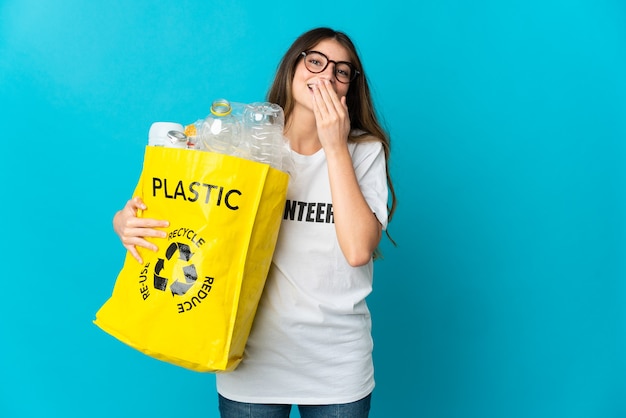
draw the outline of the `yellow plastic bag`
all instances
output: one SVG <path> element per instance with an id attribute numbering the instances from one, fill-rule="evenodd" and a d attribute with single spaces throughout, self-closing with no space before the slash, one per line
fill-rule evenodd
<path id="1" fill-rule="evenodd" d="M 288 175 L 267 165 L 225 155 L 192 150 L 148 146 L 145 151 L 144 166 L 134 195 L 142 197 L 148 208 L 141 216 L 170 220 L 167 239 L 152 239 L 159 248 L 158 253 L 140 249 L 144 264 L 139 264 L 129 253 L 118 276 L 111 296 L 98 311 L 94 323 L 121 341 L 152 357 L 197 371 L 216 372 L 233 370 L 240 362 L 267 276 L 276 242 L 285 203 Z"/>

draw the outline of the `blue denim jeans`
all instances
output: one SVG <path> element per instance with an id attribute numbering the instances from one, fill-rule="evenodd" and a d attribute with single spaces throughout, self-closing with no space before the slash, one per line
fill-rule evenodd
<path id="1" fill-rule="evenodd" d="M 233 401 L 219 395 L 219 409 L 221 418 L 289 418 L 292 405 L 286 404 L 265 404 L 245 403 Z M 301 418 L 367 418 L 369 414 L 371 398 L 371 394 L 366 397 L 358 401 L 345 404 L 315 405 L 297 405 Z"/>

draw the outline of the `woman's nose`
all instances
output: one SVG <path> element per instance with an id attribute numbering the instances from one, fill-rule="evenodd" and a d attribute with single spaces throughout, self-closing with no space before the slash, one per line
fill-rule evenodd
<path id="1" fill-rule="evenodd" d="M 320 73 L 320 78 L 334 82 L 335 80 L 335 71 L 334 64 L 330 63 L 322 73 Z"/>

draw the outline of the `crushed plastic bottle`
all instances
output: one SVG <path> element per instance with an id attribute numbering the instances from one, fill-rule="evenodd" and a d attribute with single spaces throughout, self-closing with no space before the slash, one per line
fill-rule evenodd
<path id="1" fill-rule="evenodd" d="M 245 137 L 248 141 L 250 156 L 253 161 L 269 164 L 276 168 L 282 168 L 282 157 L 284 141 L 283 133 L 284 121 L 284 116 L 282 108 L 276 104 L 264 102 L 259 102 L 246 105 L 243 114 L 243 122 Z"/>

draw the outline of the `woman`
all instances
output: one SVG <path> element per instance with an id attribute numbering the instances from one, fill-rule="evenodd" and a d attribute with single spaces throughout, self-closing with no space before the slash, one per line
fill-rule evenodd
<path id="1" fill-rule="evenodd" d="M 216 375 L 221 417 L 288 417 L 292 404 L 297 404 L 303 418 L 316 416 L 368 417 L 374 384 L 372 356 L 371 321 L 365 299 L 372 289 L 373 261 L 382 233 L 395 210 L 395 196 L 388 171 L 389 139 L 377 120 L 365 74 L 353 43 L 346 34 L 327 28 L 316 28 L 305 33 L 295 40 L 281 61 L 267 100 L 283 107 L 285 114 L 284 134 L 290 144 L 296 172 L 289 185 L 286 207 L 270 272 L 241 364 L 234 371 Z M 138 218 L 136 212 L 146 206 L 136 197 L 114 216 L 114 228 L 126 248 L 141 262 L 136 246 L 156 250 L 156 246 L 143 238 L 148 237 L 165 237 L 166 221 Z"/>

